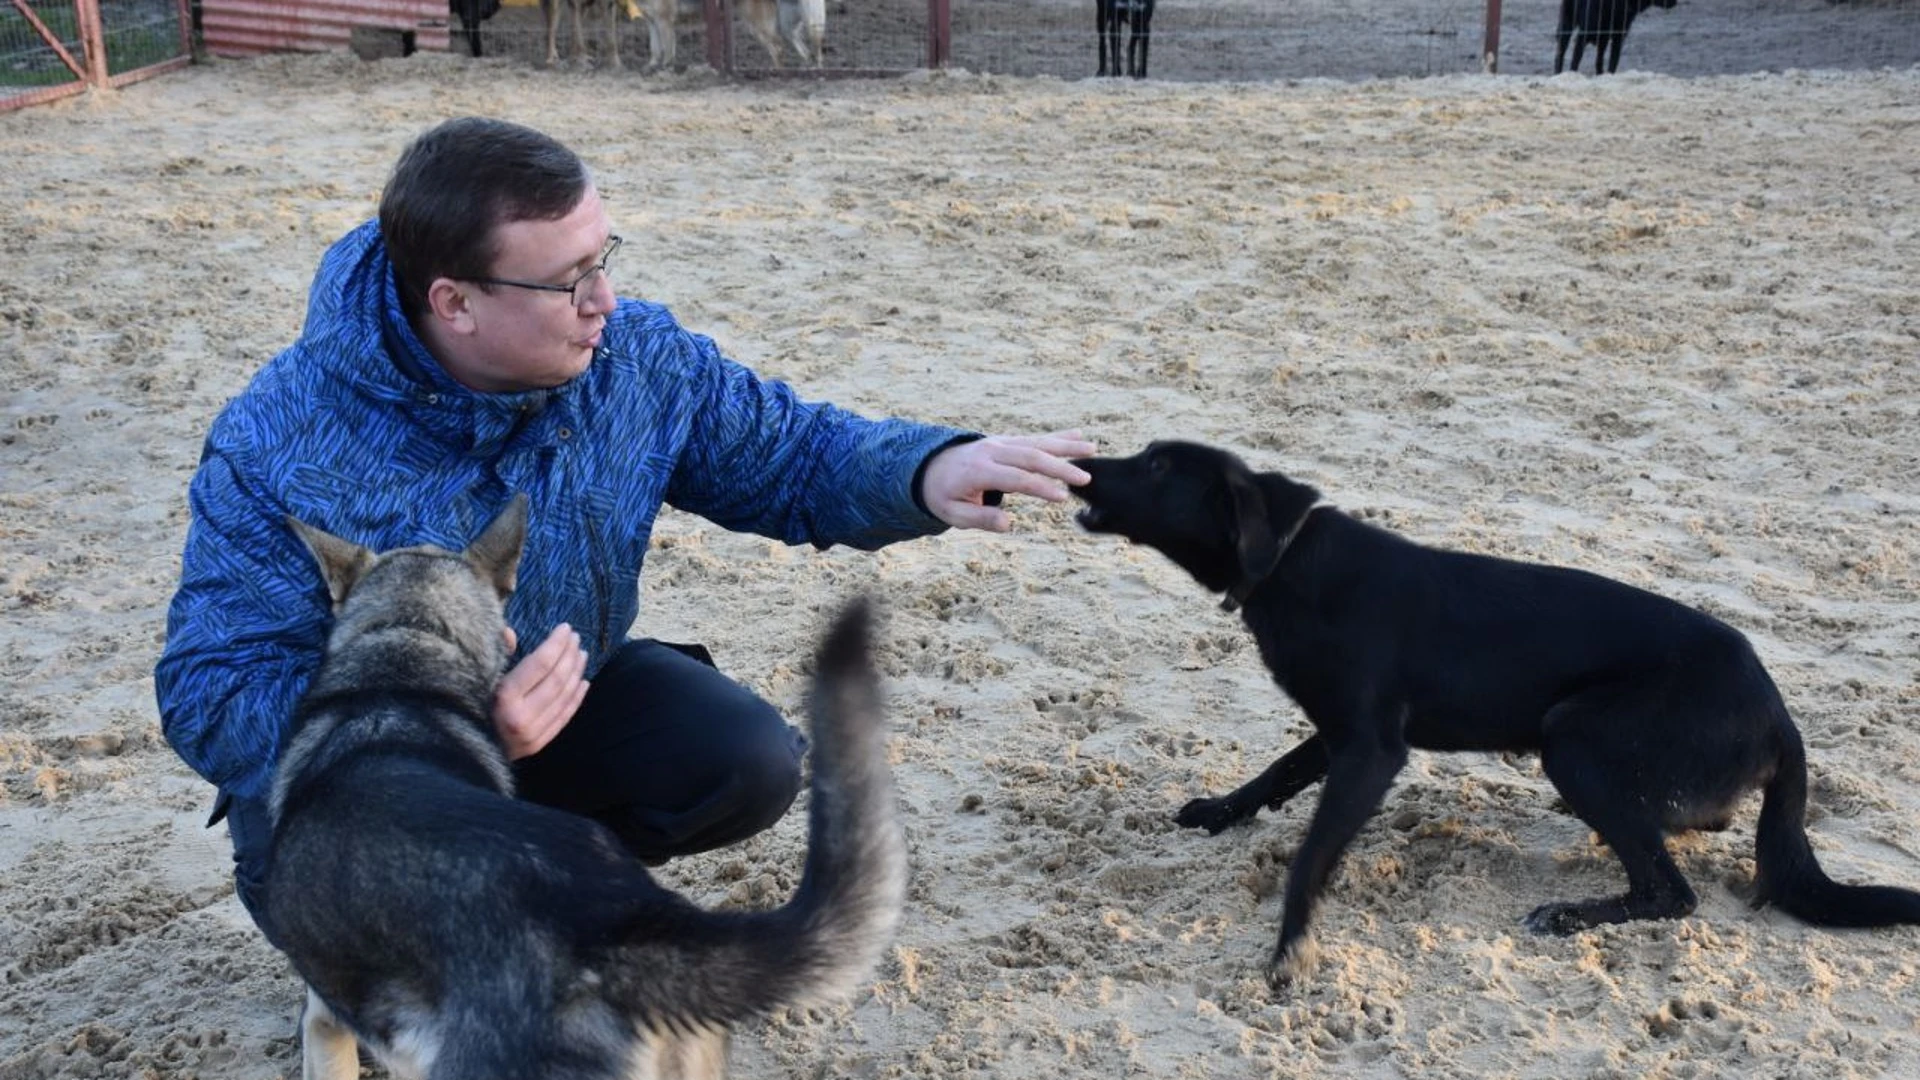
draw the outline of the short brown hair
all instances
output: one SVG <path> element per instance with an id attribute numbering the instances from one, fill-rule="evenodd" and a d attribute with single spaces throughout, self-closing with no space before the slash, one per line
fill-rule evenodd
<path id="1" fill-rule="evenodd" d="M 404 311 L 411 319 L 423 309 L 428 286 L 438 278 L 474 279 L 492 276 L 496 227 L 513 221 L 559 219 L 578 207 L 591 181 L 585 163 L 562 143 L 532 128 L 496 119 L 468 117 L 445 121 L 417 137 L 401 155 L 383 191 L 379 209 L 380 230 L 394 270 Z"/>

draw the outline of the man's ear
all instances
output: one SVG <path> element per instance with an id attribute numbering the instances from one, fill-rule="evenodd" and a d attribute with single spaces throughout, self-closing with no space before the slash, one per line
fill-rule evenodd
<path id="1" fill-rule="evenodd" d="M 322 574 L 330 596 L 333 610 L 337 613 L 353 586 L 375 562 L 375 555 L 368 549 L 308 525 L 288 515 L 285 520 L 313 556 Z"/>
<path id="2" fill-rule="evenodd" d="M 471 290 L 479 287 L 469 282 L 462 282 L 446 277 L 435 278 L 425 294 L 428 315 L 450 332 L 464 334 L 473 332 L 474 318 L 471 306 Z"/>

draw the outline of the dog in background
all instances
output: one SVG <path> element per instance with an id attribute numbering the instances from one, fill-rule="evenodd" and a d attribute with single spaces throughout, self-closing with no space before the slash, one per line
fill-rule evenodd
<path id="1" fill-rule="evenodd" d="M 619 0 L 539 0 L 547 30 L 546 64 L 551 67 L 559 62 L 558 47 L 559 27 L 563 6 L 572 12 L 572 55 L 576 61 L 584 61 L 587 57 L 584 17 L 587 9 L 596 7 L 601 17 L 603 31 L 601 35 L 607 66 L 617 69 L 622 66 L 619 50 L 619 32 L 616 9 Z"/>
<path id="2" fill-rule="evenodd" d="M 1652 7 L 1673 9 L 1677 0 L 1561 0 L 1556 37 L 1555 74 L 1561 73 L 1569 42 L 1573 45 L 1572 69 L 1578 72 L 1585 47 L 1591 42 L 1595 49 L 1594 75 L 1616 72 L 1624 39 L 1637 15 Z"/>
<path id="3" fill-rule="evenodd" d="M 1819 926 L 1866 927 L 1920 923 L 1920 893 L 1896 887 L 1838 885 L 1821 869 L 1806 836 L 1807 766 L 1802 740 L 1778 691 L 1746 639 L 1727 624 L 1672 600 L 1588 572 L 1423 547 L 1318 503 L 1318 492 L 1277 472 L 1255 472 L 1231 453 L 1191 442 L 1156 442 L 1132 457 L 1077 460 L 1092 480 L 1072 492 L 1087 503 L 1077 518 L 1088 531 L 1118 535 L 1164 554 L 1241 614 L 1275 680 L 1316 729 L 1255 779 L 1223 797 L 1194 799 L 1175 818 L 1216 835 L 1324 779 L 1320 801 L 1287 874 L 1281 928 L 1267 977 L 1278 986 L 1308 966 L 1307 923 L 1334 865 L 1408 759 L 1409 749 L 1538 752 L 1545 772 L 1570 807 L 1612 850 L 1627 874 L 1624 895 L 1540 905 L 1524 921 L 1534 931 L 1565 934 L 1604 924 L 1688 915 L 1697 899 L 1664 845 L 1667 833 L 1727 826 L 1739 799 L 1756 788 L 1764 792 L 1756 839 L 1757 899 Z"/>
<path id="4" fill-rule="evenodd" d="M 678 35 L 682 29 L 705 25 L 705 10 L 702 0 L 540 0 L 547 24 L 547 64 L 558 64 L 559 27 L 562 2 L 573 11 L 573 56 L 585 57 L 583 10 L 597 3 L 604 16 L 602 39 L 608 67 L 621 68 L 616 3 L 625 7 L 629 16 L 645 20 L 649 42 L 648 71 L 671 68 L 676 64 Z M 755 40 L 767 51 L 772 67 L 782 68 L 789 48 L 799 64 L 822 68 L 826 14 L 824 0 L 740 0 L 739 10 Z"/>
<path id="5" fill-rule="evenodd" d="M 497 13 L 500 6 L 500 0 L 449 0 L 450 13 L 459 19 L 460 30 L 450 32 L 450 37 L 454 40 L 465 37 L 472 57 L 479 58 L 483 53 L 482 37 L 480 31 L 482 23 Z"/>
<path id="6" fill-rule="evenodd" d="M 818 69 L 823 66 L 823 47 L 825 27 L 825 0 L 743 0 L 742 8 L 749 30 L 768 54 L 772 67 L 783 67 L 783 43 L 791 49 L 798 63 Z"/>
<path id="7" fill-rule="evenodd" d="M 1099 41 L 1099 76 L 1119 77 L 1123 74 L 1136 78 L 1146 78 L 1150 27 L 1156 0 L 1096 0 L 1096 30 Z M 1129 31 L 1126 52 L 1126 67 L 1122 71 L 1121 32 L 1123 28 Z"/>
<path id="8" fill-rule="evenodd" d="M 657 884 L 609 831 L 590 820 L 513 798 L 511 772 L 492 731 L 490 702 L 507 657 L 502 602 L 512 589 L 525 530 L 526 500 L 518 496 L 463 554 L 422 545 L 378 554 L 295 521 L 292 526 L 320 566 L 336 611 L 324 658 L 299 711 L 269 797 L 274 830 L 266 906 L 283 948 L 310 989 L 301 1027 L 307 1080 L 349 1080 L 360 1075 L 355 1041 L 368 1043 L 395 1076 L 439 1080 L 712 1080 L 723 1075 L 728 1027 L 781 1006 L 817 1002 L 848 993 L 878 965 L 905 900 L 905 847 L 893 800 L 866 606 L 856 602 L 838 619 L 820 647 L 810 702 L 813 748 L 809 849 L 800 886 L 788 905 L 772 911 L 720 913 L 704 910 Z"/>

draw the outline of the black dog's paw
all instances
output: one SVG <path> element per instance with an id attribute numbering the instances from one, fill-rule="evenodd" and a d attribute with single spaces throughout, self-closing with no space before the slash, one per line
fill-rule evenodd
<path id="1" fill-rule="evenodd" d="M 1525 917 L 1523 923 L 1531 932 L 1567 936 L 1590 928 L 1591 924 L 1584 912 L 1582 904 L 1561 902 L 1542 905 Z"/>
<path id="2" fill-rule="evenodd" d="M 1316 941 L 1310 936 L 1303 936 L 1287 944 L 1280 946 L 1270 958 L 1264 973 L 1270 989 L 1279 992 L 1304 981 L 1318 967 L 1319 951 Z"/>
<path id="3" fill-rule="evenodd" d="M 1217 835 L 1228 828 L 1246 822 L 1255 816 L 1255 812 L 1239 807 L 1227 797 L 1217 798 L 1198 798 L 1190 801 L 1174 816 L 1176 824 L 1189 828 L 1203 828 L 1211 835 Z"/>

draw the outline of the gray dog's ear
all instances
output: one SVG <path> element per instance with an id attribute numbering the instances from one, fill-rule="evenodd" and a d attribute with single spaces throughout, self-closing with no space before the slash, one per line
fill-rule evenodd
<path id="1" fill-rule="evenodd" d="M 493 584 L 499 596 L 504 599 L 513 592 L 517 584 L 517 566 L 521 556 L 526 532 L 528 500 L 524 493 L 518 493 L 484 531 L 466 550 L 465 557 L 481 574 Z"/>
<path id="2" fill-rule="evenodd" d="M 1230 469 L 1226 477 L 1227 487 L 1233 504 L 1236 533 L 1236 549 L 1240 570 L 1240 582 L 1228 591 L 1225 610 L 1232 611 L 1273 571 L 1282 554 L 1282 546 L 1271 522 L 1266 498 L 1253 475 L 1245 469 Z"/>
<path id="3" fill-rule="evenodd" d="M 351 589 L 375 561 L 375 556 L 369 549 L 308 525 L 289 515 L 285 520 L 313 556 L 322 574 L 334 609 L 337 613 Z"/>

